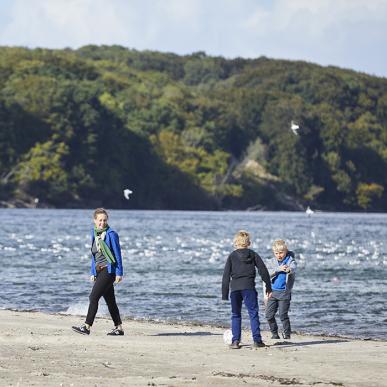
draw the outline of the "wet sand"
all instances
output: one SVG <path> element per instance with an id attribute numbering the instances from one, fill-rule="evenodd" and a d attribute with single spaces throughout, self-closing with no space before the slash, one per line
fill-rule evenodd
<path id="1" fill-rule="evenodd" d="M 0 386 L 214 386 L 277 386 L 284 385 L 307 386 L 387 386 L 387 341 L 369 341 L 313 336 L 293 335 L 291 340 L 270 340 L 268 332 L 263 332 L 263 337 L 268 347 L 254 350 L 251 346 L 252 342 L 249 332 L 244 332 L 244 341 L 241 350 L 230 350 L 223 342 L 223 329 L 205 326 L 181 325 L 128 320 L 124 321 L 125 336 L 117 337 L 105 336 L 112 327 L 110 319 L 97 318 L 90 336 L 84 336 L 73 332 L 70 326 L 82 323 L 83 317 L 0 310 Z"/>

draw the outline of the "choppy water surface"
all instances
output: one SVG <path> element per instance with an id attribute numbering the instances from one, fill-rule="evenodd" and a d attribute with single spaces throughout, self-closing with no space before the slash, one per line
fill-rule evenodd
<path id="1" fill-rule="evenodd" d="M 252 233 L 254 248 L 263 258 L 271 257 L 270 242 L 282 237 L 296 254 L 298 270 L 290 315 L 294 331 L 387 339 L 387 313 L 386 309 L 387 289 L 387 216 L 383 214 L 353 214 L 317 213 L 308 218 L 304 213 L 264 212 L 247 213 L 237 212 L 202 212 L 110 211 L 110 225 L 119 233 L 122 247 L 125 275 L 124 281 L 116 287 L 118 303 L 123 316 L 149 319 L 190 321 L 228 325 L 230 318 L 229 304 L 221 300 L 221 278 L 225 261 L 232 248 L 232 237 L 237 230 L 246 229 Z M 86 314 L 91 286 L 89 281 L 91 210 L 0 209 L 0 254 L 1 260 L 0 281 L 2 285 L 0 308 Z M 260 302 L 262 329 L 269 329 L 263 317 L 262 303 Z M 99 314 L 106 314 L 107 310 L 102 299 Z M 245 312 L 244 318 L 246 327 L 249 319 Z"/>

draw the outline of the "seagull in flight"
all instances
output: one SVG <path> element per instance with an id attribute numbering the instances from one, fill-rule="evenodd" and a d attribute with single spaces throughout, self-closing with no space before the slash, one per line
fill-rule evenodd
<path id="1" fill-rule="evenodd" d="M 305 213 L 309 216 L 315 213 L 314 212 L 309 206 L 308 206 L 305 212 L 307 212 Z"/>
<path id="2" fill-rule="evenodd" d="M 130 194 L 131 194 L 134 192 L 129 189 L 124 189 L 123 194 L 124 192 L 124 196 L 128 201 L 130 198 Z"/>
<path id="3" fill-rule="evenodd" d="M 291 123 L 290 128 L 295 135 L 298 135 L 298 130 L 300 129 L 299 125 L 292 120 Z"/>

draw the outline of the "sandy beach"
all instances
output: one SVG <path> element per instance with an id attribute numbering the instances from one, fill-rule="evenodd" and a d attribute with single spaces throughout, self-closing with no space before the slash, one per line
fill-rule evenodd
<path id="1" fill-rule="evenodd" d="M 112 326 L 110 319 L 97 318 L 90 336 L 78 335 L 71 330 L 71 326 L 83 322 L 83 317 L 73 316 L 0 310 L 1 333 L 0 338 L 0 386 L 186 386 L 244 386 L 248 385 L 269 386 L 289 385 L 302 386 L 316 385 L 321 386 L 387 386 L 387 342 L 354 340 L 341 338 L 295 335 L 289 340 L 276 341 L 269 339 L 268 331 L 262 333 L 268 348 L 252 349 L 250 334 L 244 331 L 243 347 L 239 350 L 230 350 L 223 342 L 224 329 L 205 326 L 183 325 L 124 320 L 125 336 L 119 337 L 105 336 Z"/>

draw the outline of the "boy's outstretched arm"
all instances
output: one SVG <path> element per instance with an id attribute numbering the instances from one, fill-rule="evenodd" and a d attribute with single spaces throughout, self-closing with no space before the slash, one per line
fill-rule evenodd
<path id="1" fill-rule="evenodd" d="M 230 257 L 228 257 L 224 269 L 222 281 L 222 300 L 228 300 L 229 291 L 229 287 L 231 272 L 231 261 Z"/>
<path id="2" fill-rule="evenodd" d="M 271 280 L 272 279 L 278 275 L 278 266 L 276 263 L 275 265 L 271 262 L 273 262 L 273 259 L 272 259 L 268 261 L 269 266 L 266 266 L 267 270 L 268 269 Z"/>
<path id="3" fill-rule="evenodd" d="M 271 282 L 269 273 L 267 269 L 260 256 L 256 253 L 255 258 L 255 264 L 257 268 L 259 274 L 263 282 L 265 283 L 266 287 L 266 293 L 269 294 L 272 292 Z"/>

